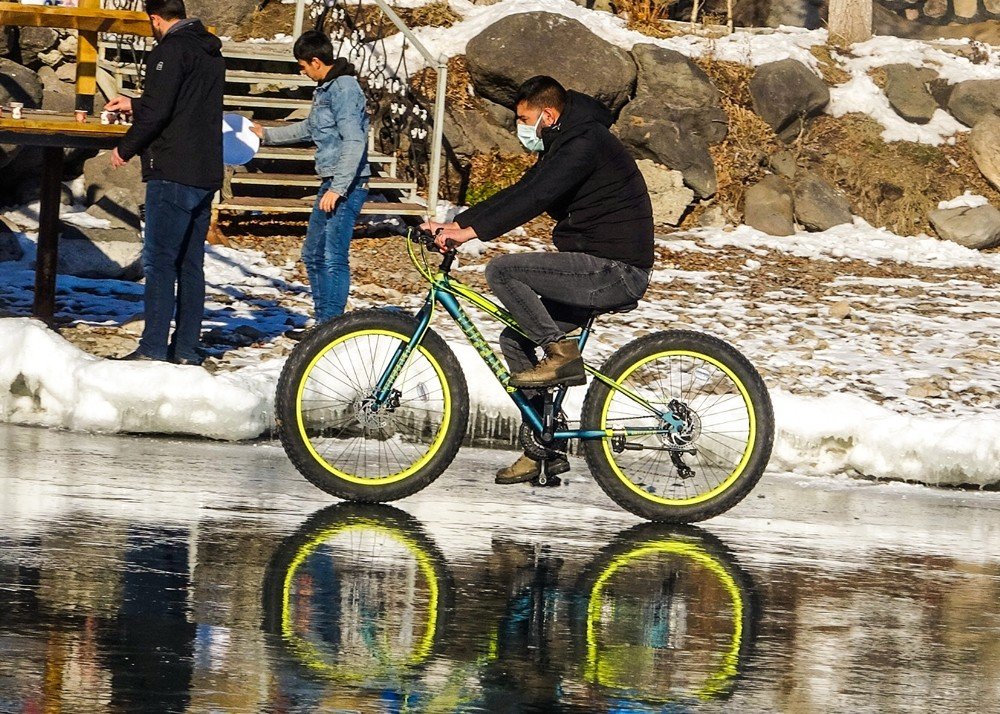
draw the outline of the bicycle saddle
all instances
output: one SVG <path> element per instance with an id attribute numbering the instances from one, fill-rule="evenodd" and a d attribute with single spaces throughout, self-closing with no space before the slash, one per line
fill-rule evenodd
<path id="1" fill-rule="evenodd" d="M 636 309 L 638 306 L 638 301 L 630 301 L 630 302 L 607 308 L 597 308 L 592 311 L 592 315 L 595 316 L 606 314 L 626 313 Z"/>

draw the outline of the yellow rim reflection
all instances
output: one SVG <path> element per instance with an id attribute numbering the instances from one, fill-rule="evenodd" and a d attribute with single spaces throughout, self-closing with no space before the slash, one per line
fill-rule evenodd
<path id="1" fill-rule="evenodd" d="M 432 558 L 419 545 L 416 541 L 401 531 L 373 519 L 364 518 L 332 526 L 321 530 L 297 551 L 288 568 L 283 581 L 281 616 L 281 632 L 284 639 L 295 654 L 311 669 L 324 675 L 339 680 L 358 681 L 368 677 L 373 673 L 352 672 L 348 669 L 331 664 L 324 660 L 322 654 L 316 646 L 298 634 L 294 625 L 291 599 L 293 582 L 300 567 L 321 545 L 341 535 L 356 532 L 375 533 L 390 539 L 403 546 L 412 556 L 427 585 L 428 592 L 427 623 L 423 633 L 406 661 L 407 666 L 417 666 L 429 657 L 433 646 L 438 624 L 438 612 L 441 594 Z"/>
<path id="2" fill-rule="evenodd" d="M 585 673 L 586 679 L 592 683 L 613 689 L 627 689 L 614 679 L 614 668 L 607 666 L 601 655 L 600 634 L 602 620 L 609 614 L 613 614 L 614 604 L 606 593 L 613 578 L 626 568 L 637 566 L 642 560 L 652 557 L 666 556 L 682 558 L 710 573 L 716 579 L 728 596 L 731 615 L 731 636 L 715 670 L 692 695 L 702 700 L 716 699 L 727 695 L 739 675 L 740 656 L 744 641 L 745 594 L 725 565 L 698 543 L 679 539 L 647 542 L 612 558 L 598 576 L 590 592 L 587 604 L 586 633 L 587 659 Z"/>

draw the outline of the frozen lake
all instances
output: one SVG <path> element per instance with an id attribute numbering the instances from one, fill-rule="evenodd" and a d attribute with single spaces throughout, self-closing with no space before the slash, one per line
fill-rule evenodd
<path id="1" fill-rule="evenodd" d="M 515 453 L 469 449 L 427 490 L 392 507 L 337 506 L 297 475 L 278 446 L 87 435 L 0 425 L 0 711 L 301 712 L 324 711 L 602 712 L 756 711 L 807 712 L 1000 712 L 1000 494 L 769 473 L 742 505 L 699 528 L 678 529 L 644 524 L 609 502 L 576 460 L 566 485 L 546 489 L 492 484 L 493 472 Z"/>

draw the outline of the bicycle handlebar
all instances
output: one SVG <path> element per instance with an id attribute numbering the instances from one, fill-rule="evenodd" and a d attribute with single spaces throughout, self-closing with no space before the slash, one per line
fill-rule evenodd
<path id="1" fill-rule="evenodd" d="M 408 234 L 408 239 L 421 245 L 429 249 L 438 250 L 435 240 L 435 236 L 428 231 L 417 228 L 410 228 Z M 449 239 L 447 242 L 448 251 L 446 255 L 455 253 L 458 245 Z"/>

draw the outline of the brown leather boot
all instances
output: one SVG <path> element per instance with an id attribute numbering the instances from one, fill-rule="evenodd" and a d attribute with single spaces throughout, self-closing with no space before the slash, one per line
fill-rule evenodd
<path id="1" fill-rule="evenodd" d="M 559 385 L 574 386 L 586 384 L 586 375 L 583 362 L 576 339 L 564 339 L 545 346 L 545 356 L 534 368 L 511 375 L 509 385 L 520 388 L 539 388 Z"/>
<path id="2" fill-rule="evenodd" d="M 505 485 L 526 482 L 536 479 L 541 474 L 541 462 L 530 458 L 526 455 L 522 455 L 510 466 L 500 469 L 496 474 L 495 479 L 495 483 Z"/>

